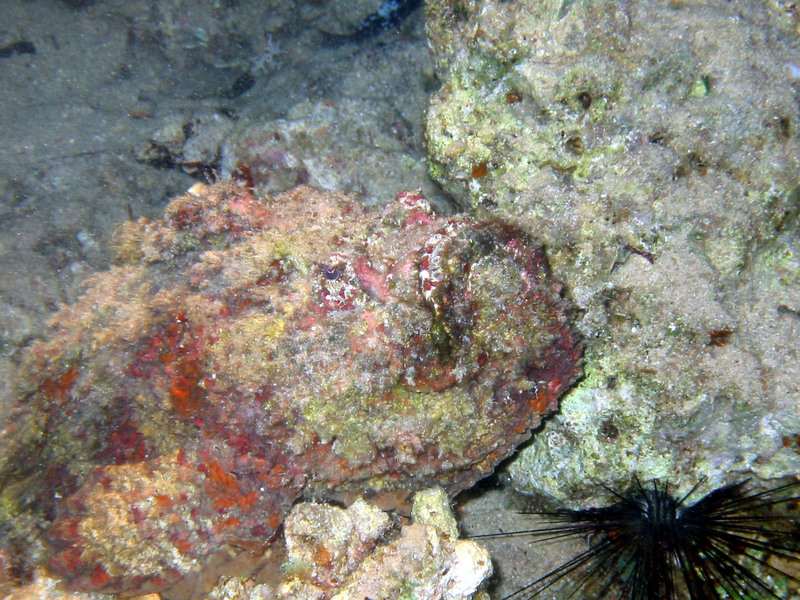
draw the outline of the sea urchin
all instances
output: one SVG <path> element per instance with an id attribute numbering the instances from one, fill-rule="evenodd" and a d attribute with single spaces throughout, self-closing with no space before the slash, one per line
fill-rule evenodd
<path id="1" fill-rule="evenodd" d="M 504 599 L 529 599 L 542 597 L 565 598 L 615 598 L 635 600 L 658 600 L 785 599 L 800 583 L 800 531 L 797 520 L 800 481 L 795 480 L 763 491 L 756 490 L 747 480 L 717 488 L 695 502 L 687 502 L 700 483 L 680 499 L 673 496 L 666 485 L 643 486 L 637 479 L 632 491 L 624 495 L 609 490 L 619 500 L 606 507 L 533 513 L 543 517 L 547 526 L 528 530 L 485 535 L 476 537 L 510 537 L 529 536 L 536 542 L 585 537 L 589 540 L 587 549 Z"/>

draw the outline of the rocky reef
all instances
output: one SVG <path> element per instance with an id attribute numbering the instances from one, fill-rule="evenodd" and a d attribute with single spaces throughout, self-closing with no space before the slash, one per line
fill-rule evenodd
<path id="1" fill-rule="evenodd" d="M 0 435 L 0 556 L 6 569 L 19 575 L 43 564 L 73 589 L 131 593 L 161 590 L 202 568 L 207 559 L 227 544 L 250 548 L 269 542 L 298 498 L 346 499 L 365 494 L 387 505 L 414 490 L 440 484 L 451 496 L 486 475 L 558 407 L 558 397 L 579 377 L 582 348 L 567 320 L 568 306 L 539 246 L 520 229 L 463 216 L 439 218 L 419 192 L 402 192 L 381 211 L 367 212 L 353 199 L 301 186 L 275 198 L 260 198 L 247 186 L 229 182 L 210 186 L 198 184 L 168 206 L 164 219 L 129 221 L 114 236 L 115 267 L 91 277 L 80 300 L 54 315 L 47 338 L 34 343 L 26 353 L 18 383 L 3 402 L 14 407 Z"/>
<path id="2" fill-rule="evenodd" d="M 468 210 L 515 224 L 545 242 L 554 272 L 568 287 L 582 315 L 576 324 L 587 338 L 587 375 L 563 401 L 560 412 L 510 466 L 515 485 L 577 506 L 606 494 L 601 484 L 625 489 L 633 477 L 668 479 L 683 492 L 705 477 L 709 487 L 751 476 L 767 479 L 800 472 L 800 363 L 797 359 L 800 331 L 800 178 L 800 89 L 794 65 L 800 64 L 798 17 L 787 4 L 749 1 L 622 2 L 613 0 L 564 2 L 432 1 L 427 3 L 429 40 L 443 85 L 432 99 L 426 123 L 431 174 Z"/>

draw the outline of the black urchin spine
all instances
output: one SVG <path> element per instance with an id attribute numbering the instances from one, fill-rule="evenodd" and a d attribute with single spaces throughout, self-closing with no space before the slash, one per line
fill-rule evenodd
<path id="1" fill-rule="evenodd" d="M 587 538 L 589 545 L 586 550 L 503 600 L 518 600 L 544 597 L 562 599 L 582 598 L 589 599 L 614 598 L 634 600 L 751 600 L 796 598 L 800 584 L 799 479 L 762 491 L 752 489 L 749 480 L 717 488 L 693 503 L 688 502 L 702 482 L 681 498 L 674 498 L 666 485 L 642 486 L 637 480 L 631 492 L 622 494 L 609 490 L 619 501 L 605 507 L 532 513 L 544 518 L 548 526 L 535 529 L 473 537 L 529 537 L 536 543 L 568 538 Z"/>

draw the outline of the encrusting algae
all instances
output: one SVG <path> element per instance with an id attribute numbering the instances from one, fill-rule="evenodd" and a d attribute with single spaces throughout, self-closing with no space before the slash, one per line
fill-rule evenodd
<path id="1" fill-rule="evenodd" d="M 520 230 L 463 216 L 437 217 L 419 192 L 402 192 L 384 210 L 368 213 L 352 199 L 302 186 L 272 199 L 258 199 L 249 188 L 229 182 L 210 186 L 199 184 L 169 205 L 164 220 L 128 222 L 115 236 L 116 265 L 88 280 L 83 298 L 54 316 L 48 338 L 30 346 L 0 442 L 0 552 L 5 567 L 21 572 L 44 565 L 75 590 L 146 592 L 163 589 L 203 567 L 204 561 L 226 544 L 266 544 L 299 498 L 326 499 L 365 494 L 378 498 L 439 485 L 453 496 L 493 470 L 557 405 L 558 396 L 580 376 L 581 346 L 568 322 L 560 284 L 550 278 L 543 250 Z"/>

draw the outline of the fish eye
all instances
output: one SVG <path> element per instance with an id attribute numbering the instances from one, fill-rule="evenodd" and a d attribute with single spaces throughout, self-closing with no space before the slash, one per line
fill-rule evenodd
<path id="1" fill-rule="evenodd" d="M 340 272 L 337 267 L 325 266 L 323 269 L 323 274 L 325 278 L 332 281 L 338 278 Z"/>

